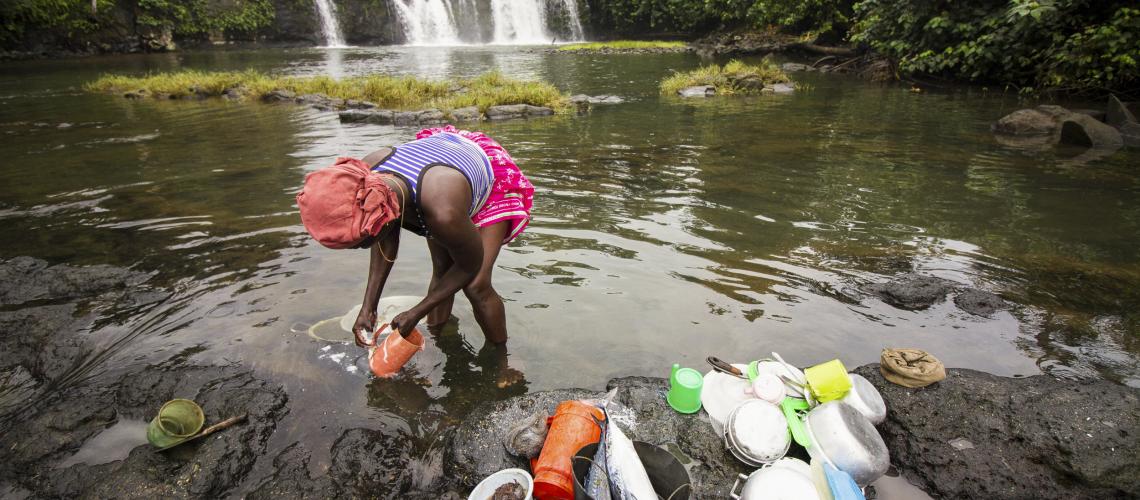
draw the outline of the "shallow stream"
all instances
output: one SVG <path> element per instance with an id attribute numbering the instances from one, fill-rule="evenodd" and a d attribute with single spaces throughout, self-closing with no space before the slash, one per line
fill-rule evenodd
<path id="1" fill-rule="evenodd" d="M 1054 152 L 1028 152 L 999 145 L 989 132 L 990 122 L 1029 103 L 983 88 L 912 91 L 836 75 L 794 74 L 809 89 L 794 95 L 686 100 L 656 94 L 662 77 L 700 64 L 695 55 L 562 55 L 509 47 L 395 48 L 228 51 L 3 63 L 0 75 L 0 259 L 28 254 L 54 263 L 119 265 L 154 274 L 149 283 L 176 291 L 164 300 L 117 311 L 88 335 L 94 361 L 76 364 L 77 380 L 123 372 L 180 356 L 186 363 L 239 364 L 287 387 L 290 412 L 274 435 L 269 456 L 298 440 L 315 452 L 310 468 L 327 467 L 329 446 L 345 428 L 392 422 L 419 437 L 424 475 L 438 474 L 439 438 L 478 402 L 561 386 L 602 388 L 609 378 L 627 375 L 665 376 L 674 362 L 704 370 L 708 354 L 740 362 L 777 351 L 793 364 L 808 365 L 838 357 L 849 367 L 876 362 L 883 347 L 922 347 L 948 364 L 1014 377 L 1047 372 L 1060 376 L 1106 378 L 1140 387 L 1140 154 L 1128 152 L 1083 165 Z M 510 364 L 485 345 L 464 298 L 456 300 L 456 318 L 397 382 L 371 381 L 358 368 L 362 349 L 310 338 L 307 327 L 358 304 L 366 275 L 368 252 L 324 250 L 302 229 L 293 199 L 305 174 L 329 164 L 338 155 L 359 155 L 413 138 L 418 127 L 342 125 L 334 114 L 296 106 L 208 101 L 137 101 L 83 92 L 81 85 L 105 72 L 137 74 L 186 68 L 342 75 L 385 72 L 440 78 L 472 76 L 496 67 L 509 75 L 547 79 L 570 93 L 619 94 L 627 103 L 596 107 L 591 114 L 479 125 L 508 148 L 537 188 L 533 223 L 524 235 L 501 254 L 493 282 L 507 302 Z M 946 302 L 919 312 L 900 311 L 858 290 L 908 271 L 937 276 L 1000 294 L 1014 306 L 988 319 L 971 315 Z M 418 295 L 425 291 L 431 269 L 426 245 L 408 233 L 385 295 Z M 505 388 L 499 383 L 520 373 L 522 380 Z M 259 464 L 247 486 L 267 471 Z"/>

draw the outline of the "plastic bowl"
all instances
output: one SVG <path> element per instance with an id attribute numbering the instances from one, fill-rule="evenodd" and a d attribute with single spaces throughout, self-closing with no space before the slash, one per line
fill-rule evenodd
<path id="1" fill-rule="evenodd" d="M 492 496 L 498 487 L 511 482 L 516 482 L 523 485 L 526 491 L 525 500 L 533 500 L 533 479 L 527 471 L 520 469 L 514 468 L 499 471 L 486 478 L 478 484 L 468 497 L 468 500 L 486 500 Z"/>

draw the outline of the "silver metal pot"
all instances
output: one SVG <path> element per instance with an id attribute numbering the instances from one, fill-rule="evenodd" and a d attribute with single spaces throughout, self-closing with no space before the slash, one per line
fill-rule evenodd
<path id="1" fill-rule="evenodd" d="M 763 400 L 753 399 L 742 403 L 733 409 L 726 420 L 724 428 L 724 437 L 726 446 L 740 461 L 753 466 L 760 466 L 782 458 L 788 451 L 791 441 L 787 420 L 781 410 L 775 405 Z"/>
<path id="2" fill-rule="evenodd" d="M 734 500 L 792 499 L 797 500 L 820 500 L 820 495 L 811 478 L 810 467 L 802 461 L 794 458 L 784 458 L 772 464 L 767 465 L 749 475 L 740 474 L 730 491 L 729 497 Z M 745 483 L 739 494 L 736 493 L 742 479 Z"/>
<path id="3" fill-rule="evenodd" d="M 841 401 L 831 401 L 820 405 L 808 412 L 803 421 L 803 425 L 810 440 L 809 454 L 814 458 L 820 459 L 849 474 L 861 486 L 866 486 L 882 476 L 889 468 L 889 452 L 879 433 L 867 418 L 853 407 Z"/>
<path id="4" fill-rule="evenodd" d="M 866 378 L 854 373 L 849 373 L 852 386 L 847 395 L 841 400 L 861 413 L 874 425 L 878 425 L 885 420 L 887 412 L 885 403 L 881 395 L 873 385 Z"/>

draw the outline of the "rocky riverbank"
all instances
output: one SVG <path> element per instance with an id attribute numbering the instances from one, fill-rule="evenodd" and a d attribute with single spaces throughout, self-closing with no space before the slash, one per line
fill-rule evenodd
<path id="1" fill-rule="evenodd" d="M 104 317 L 164 300 L 169 293 L 149 284 L 149 274 L 108 266 L 53 265 L 24 256 L 0 262 L 0 422 L 0 443 L 7 458 L 0 463 L 0 496 L 16 498 L 60 497 L 93 498 L 212 497 L 242 495 L 257 498 L 303 497 L 462 498 L 472 485 L 497 469 L 525 465 L 505 452 L 501 439 L 509 425 L 539 409 L 550 412 L 561 400 L 600 397 L 601 391 L 566 389 L 533 393 L 479 405 L 452 430 L 441 433 L 440 454 L 430 460 L 443 470 L 436 479 L 423 480 L 422 451 L 413 451 L 413 440 L 405 427 L 383 423 L 333 430 L 338 437 L 327 450 L 310 450 L 298 442 L 275 448 L 269 444 L 291 409 L 287 389 L 241 365 L 202 365 L 187 361 L 191 353 L 176 353 L 165 361 L 136 369 L 92 371 L 93 340 L 85 335 L 58 333 L 95 331 Z M 1140 396 L 1139 391 L 1107 381 L 1061 381 L 1045 375 L 1010 379 L 964 369 L 948 369 L 948 379 L 923 389 L 906 389 L 886 382 L 873 364 L 856 369 L 878 387 L 888 404 L 888 418 L 879 428 L 891 452 L 892 464 L 910 481 L 937 498 L 1126 498 L 1140 489 Z M 736 475 L 749 470 L 727 452 L 704 412 L 685 416 L 672 411 L 663 400 L 668 383 L 662 378 L 629 377 L 611 380 L 606 388 L 618 388 L 616 400 L 627 409 L 618 419 L 633 438 L 663 446 L 684 459 L 694 482 L 695 498 L 722 498 Z M 176 397 L 195 399 L 205 410 L 208 423 L 246 413 L 249 422 L 160 454 L 138 440 L 123 457 L 94 465 L 70 460 L 109 429 L 143 425 L 163 402 Z M 982 292 L 948 282 L 907 275 L 867 291 L 907 309 L 952 298 L 961 307 L 1002 307 L 990 297 L 973 297 Z M 314 453 L 328 457 L 328 470 L 310 470 Z"/>

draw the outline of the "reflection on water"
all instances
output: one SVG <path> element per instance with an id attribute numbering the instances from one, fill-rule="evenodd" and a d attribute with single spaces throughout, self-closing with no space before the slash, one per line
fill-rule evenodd
<path id="1" fill-rule="evenodd" d="M 147 443 L 146 435 L 148 422 L 140 420 L 121 419 L 95 436 L 87 440 L 76 453 L 60 462 L 58 468 L 65 468 L 75 464 L 85 463 L 92 466 L 119 460 L 125 459 L 134 448 Z"/>
<path id="2" fill-rule="evenodd" d="M 999 95 L 916 93 L 825 75 L 799 75 L 813 90 L 791 96 L 685 101 L 656 95 L 661 77 L 699 63 L 693 56 L 570 56 L 503 48 L 413 48 L 210 52 L 5 64 L 0 86 L 0 155 L 0 231 L 7 235 L 0 257 L 26 255 L 75 264 L 108 263 L 154 273 L 151 284 L 171 292 L 113 308 L 89 335 L 96 353 L 67 376 L 70 383 L 179 356 L 201 363 L 239 363 L 287 387 L 291 410 L 270 441 L 270 454 L 300 440 L 313 452 L 314 471 L 328 464 L 328 446 L 347 427 L 389 424 L 415 435 L 423 470 L 438 470 L 440 438 L 475 404 L 528 391 L 573 386 L 601 388 L 611 376 L 664 374 L 674 362 L 699 368 L 707 355 L 748 358 L 775 350 L 800 366 L 838 357 L 850 367 L 876 361 L 883 346 L 924 348 L 950 365 L 1018 376 L 1045 371 L 1072 377 L 1104 377 L 1140 386 L 1140 255 L 1140 176 L 1135 152 L 1077 167 L 1047 152 L 1029 153 L 997 144 L 988 133 L 989 123 L 1020 105 Z M 486 346 L 464 298 L 456 301 L 456 320 L 431 335 L 426 348 L 396 380 L 370 380 L 359 364 L 363 349 L 312 339 L 306 328 L 360 303 L 368 253 L 322 249 L 302 231 L 293 200 L 304 174 L 328 164 L 338 155 L 358 155 L 412 138 L 415 128 L 340 124 L 335 115 L 292 106 L 249 103 L 137 101 L 83 93 L 77 87 L 102 72 L 141 73 L 180 67 L 342 75 L 378 72 L 447 78 L 472 76 L 495 67 L 508 74 L 548 79 L 571 93 L 620 94 L 628 103 L 595 109 L 591 115 L 481 125 L 508 147 L 538 189 L 533 224 L 500 258 L 494 285 L 507 302 L 510 354 Z M 860 287 L 907 271 L 938 276 L 1001 294 L 1015 306 L 990 318 L 970 316 L 948 301 L 919 312 L 897 310 L 861 293 Z M 422 239 L 406 237 L 385 295 L 421 295 L 430 277 L 430 260 Z"/>

